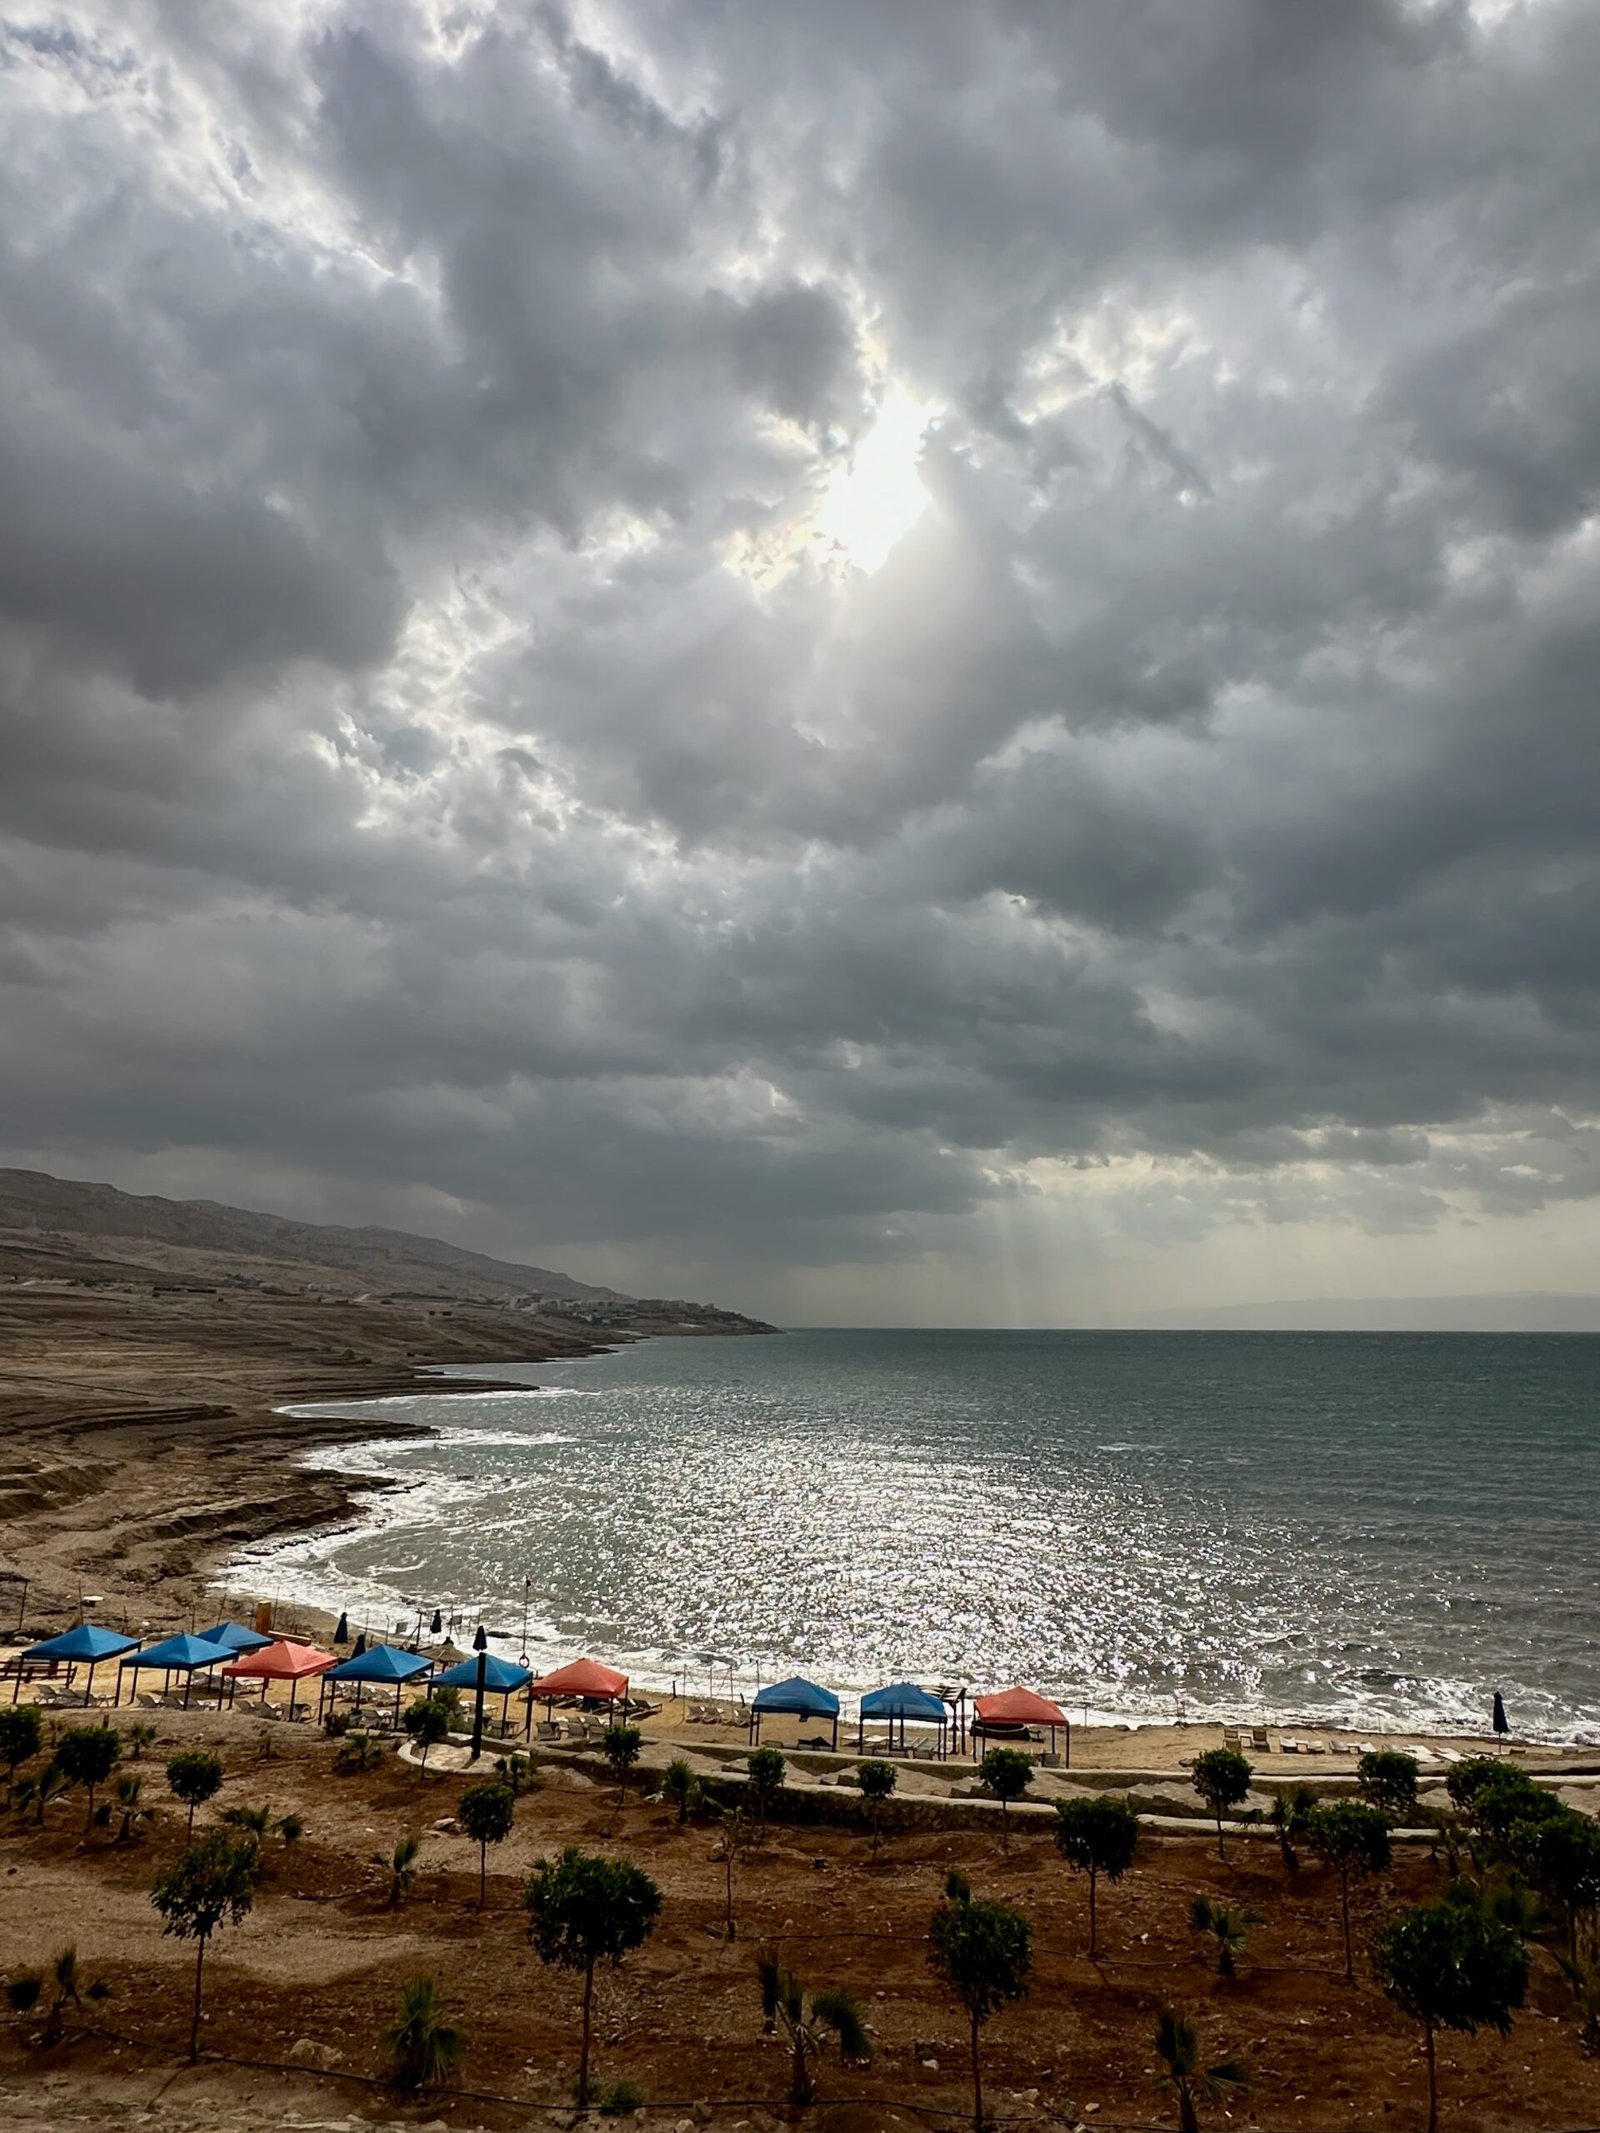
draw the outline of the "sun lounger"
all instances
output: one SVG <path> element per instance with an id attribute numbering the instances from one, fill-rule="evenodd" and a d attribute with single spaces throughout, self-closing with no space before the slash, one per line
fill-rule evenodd
<path id="1" fill-rule="evenodd" d="M 1322 1739 L 1313 1737 L 1307 1739 L 1302 1743 L 1303 1751 L 1315 1755 L 1322 1755 L 1328 1752 L 1326 1743 Z"/>
<path id="2" fill-rule="evenodd" d="M 1286 1754 L 1296 1754 L 1301 1752 L 1302 1744 L 1298 1738 L 1286 1735 L 1281 1737 L 1280 1744 L 1281 1751 Z"/>
<path id="3" fill-rule="evenodd" d="M 1266 1728 L 1262 1725 L 1251 1728 L 1251 1746 L 1259 1752 L 1267 1753 L 1271 1752 L 1271 1745 Z"/>
<path id="4" fill-rule="evenodd" d="M 547 1743 L 560 1741 L 563 1730 L 558 1722 L 546 1721 L 538 1723 L 535 1729 L 535 1737 L 541 1742 Z"/>

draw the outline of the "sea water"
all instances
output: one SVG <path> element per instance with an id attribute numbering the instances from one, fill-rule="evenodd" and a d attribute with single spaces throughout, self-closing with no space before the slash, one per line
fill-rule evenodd
<path id="1" fill-rule="evenodd" d="M 576 1363 L 497 1370 L 531 1388 L 307 1410 L 372 1415 L 373 1440 L 318 1459 L 399 1482 L 351 1528 L 247 1555 L 230 1570 L 236 1582 L 342 1609 L 389 1632 L 435 1607 L 539 1664 L 582 1652 L 622 1663 L 636 1678 L 745 1687 L 797 1671 L 849 1692 L 899 1678 L 981 1689 L 1025 1681 L 1101 1718 L 1256 1718 L 1370 1727 L 1485 1729 L 1493 1690 L 1503 1691 L 1519 1734 L 1600 1740 L 1600 1338 L 1582 1336 L 804 1331 L 773 1338 L 656 1340 Z M 388 1416 L 435 1426 L 433 1440 L 383 1438 Z"/>

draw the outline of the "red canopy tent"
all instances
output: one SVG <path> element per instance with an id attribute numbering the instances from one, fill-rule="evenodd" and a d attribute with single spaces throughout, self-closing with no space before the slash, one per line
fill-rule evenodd
<path id="1" fill-rule="evenodd" d="M 268 1683 L 274 1680 L 287 1681 L 291 1684 L 289 1711 L 293 1716 L 299 1680 L 326 1672 L 339 1663 L 336 1655 L 311 1646 L 299 1645 L 280 1639 L 222 1668 L 222 1677 L 229 1680 L 261 1679 L 264 1702 Z"/>
<path id="2" fill-rule="evenodd" d="M 978 1697 L 975 1701 L 976 1722 L 972 1731 L 980 1738 L 987 1737 L 991 1730 L 1001 1735 L 1010 1730 L 1031 1725 L 1048 1726 L 1051 1734 L 1051 1753 L 1055 1753 L 1057 1729 L 1064 1733 L 1066 1742 L 1066 1763 L 1070 1765 L 1070 1724 L 1065 1714 L 1057 1704 L 1026 1688 L 1018 1686 L 1003 1692 Z"/>
<path id="3" fill-rule="evenodd" d="M 536 1698 L 546 1701 L 548 1712 L 557 1697 L 576 1696 L 604 1702 L 613 1707 L 620 1698 L 626 1706 L 628 1683 L 626 1675 L 585 1657 L 567 1664 L 531 1684 L 527 1692 L 530 1702 Z"/>

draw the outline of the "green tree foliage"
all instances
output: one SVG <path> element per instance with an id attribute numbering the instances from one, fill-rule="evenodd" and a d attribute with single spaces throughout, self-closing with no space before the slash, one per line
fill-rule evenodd
<path id="1" fill-rule="evenodd" d="M 122 1744 L 119 1734 L 106 1723 L 91 1726 L 82 1725 L 65 1728 L 56 1745 L 55 1762 L 71 1784 L 85 1786 L 88 1800 L 88 1812 L 85 1824 L 86 1832 L 93 1826 L 96 1790 L 111 1777 L 120 1760 Z"/>
<path id="2" fill-rule="evenodd" d="M 748 1794 L 754 1806 L 760 1832 L 764 1837 L 770 1808 L 785 1784 L 787 1765 L 784 1756 L 775 1748 L 765 1747 L 753 1750 L 748 1758 Z"/>
<path id="3" fill-rule="evenodd" d="M 123 1737 L 131 1752 L 131 1760 L 137 1762 L 142 1760 L 145 1749 L 154 1745 L 157 1737 L 157 1728 L 152 1724 L 140 1722 L 125 1727 Z"/>
<path id="4" fill-rule="evenodd" d="M 627 1772 L 638 1762 L 642 1747 L 642 1735 L 638 1727 L 625 1724 L 614 1724 L 608 1728 L 603 1741 L 604 1753 L 619 1783 L 618 1811 L 626 1805 Z"/>
<path id="5" fill-rule="evenodd" d="M 1139 1843 L 1139 1816 L 1125 1794 L 1102 1794 L 1056 1802 L 1055 1843 L 1071 1868 L 1087 1874 L 1089 1910 L 1089 1959 L 1097 1957 L 1097 1881 L 1101 1874 L 1114 1884 L 1132 1867 Z"/>
<path id="6" fill-rule="evenodd" d="M 859 2000 L 846 1988 L 813 1994 L 767 1950 L 758 1958 L 758 1980 L 767 2032 L 780 2034 L 790 2050 L 790 2102 L 797 2106 L 809 2105 L 815 2098 L 815 2070 L 829 2032 L 837 2037 L 842 2060 L 870 2062 L 872 2050 Z"/>
<path id="7" fill-rule="evenodd" d="M 1568 1961 L 1575 1964 L 1579 1959 L 1579 1927 L 1585 1923 L 1592 1953 L 1600 1953 L 1595 1947 L 1597 1916 L 1600 1912 L 1600 1823 L 1563 1805 L 1558 1813 L 1513 1822 L 1505 1843 L 1512 1864 L 1562 1916 L 1566 1931 Z"/>
<path id="8" fill-rule="evenodd" d="M 1447 1901 L 1413 1910 L 1378 1929 L 1373 1942 L 1375 1968 L 1384 1990 L 1423 2030 L 1428 2086 L 1428 2133 L 1437 2133 L 1437 2078 L 1435 2036 L 1440 2027 L 1472 2034 L 1485 2026 L 1508 2032 L 1513 2011 L 1522 2005 L 1527 1987 L 1528 1958 L 1516 1934 L 1493 1920 L 1474 1902 Z"/>
<path id="9" fill-rule="evenodd" d="M 0 1761 L 6 1765 L 6 1805 L 11 1806 L 17 1770 L 40 1753 L 43 1746 L 43 1726 L 40 1712 L 34 1705 L 0 1706 Z"/>
<path id="10" fill-rule="evenodd" d="M 515 1799 L 510 1787 L 496 1780 L 471 1787 L 463 1793 L 457 1809 L 457 1821 L 462 1831 L 480 1848 L 480 1880 L 478 1908 L 483 1909 L 486 1895 L 486 1866 L 488 1845 L 501 1843 L 510 1835 L 515 1819 Z"/>
<path id="11" fill-rule="evenodd" d="M 678 1825 L 683 1826 L 697 1809 L 702 1798 L 702 1789 L 698 1778 L 687 1760 L 680 1757 L 672 1760 L 664 1771 L 661 1789 L 663 1797 L 676 1805 Z"/>
<path id="12" fill-rule="evenodd" d="M 212 1799 L 221 1788 L 225 1776 L 220 1756 L 205 1750 L 190 1749 L 177 1752 L 167 1763 L 165 1773 L 169 1790 L 187 1809 L 187 1835 L 192 1838 L 195 1809 Z"/>
<path id="13" fill-rule="evenodd" d="M 1001 2008 L 1027 1994 L 1032 1964 L 1031 1928 L 1027 1918 L 999 1901 L 973 1901 L 959 1875 L 950 1877 L 945 1901 L 935 1911 L 931 1920 L 929 1962 L 934 1975 L 965 2011 L 969 2026 L 975 2133 L 983 2133 L 983 2104 L 979 2043 L 981 2030 Z"/>
<path id="14" fill-rule="evenodd" d="M 391 1908 L 397 1907 L 411 1891 L 414 1885 L 416 1870 L 415 1864 L 420 1848 L 420 1840 L 415 1834 L 408 1834 L 397 1841 L 390 1857 L 390 1883 L 387 1901 Z"/>
<path id="15" fill-rule="evenodd" d="M 1012 1800 L 1022 1798 L 1031 1784 L 1034 1772 L 1031 1759 L 1018 1750 L 1005 1747 L 993 1747 L 986 1752 L 980 1765 L 980 1782 L 1000 1801 L 1002 1809 L 1002 1840 L 1004 1849 L 1009 1847 L 1009 1806 Z"/>
<path id="16" fill-rule="evenodd" d="M 1416 1757 L 1399 1750 L 1375 1750 L 1360 1755 L 1356 1767 L 1357 1786 L 1363 1800 L 1380 1811 L 1392 1822 L 1402 1822 L 1415 1813 L 1418 1804 L 1419 1764 Z"/>
<path id="17" fill-rule="evenodd" d="M 464 2052 L 465 2039 L 461 2031 L 444 2020 L 437 1983 L 433 1976 L 419 1976 L 406 1981 L 402 1986 L 397 2020 L 382 2032 L 390 2060 L 390 2080 L 397 2089 L 412 2094 L 446 2085 Z"/>
<path id="18" fill-rule="evenodd" d="M 1275 1795 L 1269 1817 L 1276 1836 L 1284 1866 L 1291 1875 L 1299 1869 L 1299 1857 L 1296 1847 L 1304 1838 L 1308 1818 L 1316 1803 L 1316 1795 L 1308 1784 L 1301 1783 L 1283 1789 Z"/>
<path id="19" fill-rule="evenodd" d="M 258 1844 L 268 1834 L 272 1820 L 270 1807 L 237 1805 L 224 1811 L 221 1819 L 224 1825 L 237 1829 L 255 1840 Z"/>
<path id="20" fill-rule="evenodd" d="M 1553 1791 L 1535 1784 L 1523 1771 L 1502 1766 L 1496 1778 L 1475 1788 L 1465 1811 L 1474 1826 L 1498 1853 L 1506 1849 L 1512 1828 L 1518 1824 L 1533 1824 L 1558 1818 L 1566 1809 Z"/>
<path id="21" fill-rule="evenodd" d="M 1354 1978 L 1350 1893 L 1352 1881 L 1386 1871 L 1390 1865 L 1391 1847 L 1387 1814 L 1376 1804 L 1348 1800 L 1315 1806 L 1307 1818 L 1306 1837 L 1313 1852 L 1336 1872 L 1339 1880 L 1347 1979 Z"/>
<path id="22" fill-rule="evenodd" d="M 660 1888 L 637 1866 L 568 1847 L 556 1858 L 538 1862 L 525 1888 L 524 1901 L 530 1913 L 530 1932 L 541 1961 L 582 1973 L 584 1981 L 577 2103 L 581 2109 L 588 2105 L 594 1969 L 602 1958 L 615 1965 L 647 1939 L 658 1921 L 662 1900 Z"/>
<path id="23" fill-rule="evenodd" d="M 532 1762 L 528 1756 L 519 1752 L 513 1752 L 509 1756 L 497 1758 L 494 1765 L 496 1777 L 510 1788 L 516 1799 L 536 1789 L 537 1779 Z"/>
<path id="24" fill-rule="evenodd" d="M 198 2058 L 204 1956 L 210 1939 L 224 1922 L 239 1924 L 252 1908 L 259 1869 L 259 1847 L 253 1838 L 219 1828 L 208 1833 L 157 1879 L 151 1901 L 164 1920 L 163 1934 L 195 1942 L 197 1949 L 189 2053 L 191 2064 Z"/>
<path id="25" fill-rule="evenodd" d="M 1521 1777 L 1522 1773 L 1513 1770 L 1499 1758 L 1488 1756 L 1477 1756 L 1464 1759 L 1449 1770 L 1445 1780 L 1447 1792 L 1455 1806 L 1463 1812 L 1470 1812 L 1474 1799 L 1480 1790 L 1507 1775 Z"/>
<path id="26" fill-rule="evenodd" d="M 440 1694 L 413 1702 L 404 1712 L 402 1723 L 407 1734 L 420 1748 L 420 1765 L 425 1770 L 429 1750 L 447 1738 L 452 1726 L 452 1715 Z"/>
<path id="27" fill-rule="evenodd" d="M 1160 2067 L 1154 2078 L 1157 2085 L 1172 2097 L 1178 2110 L 1179 2133 L 1199 2133 L 1197 2101 L 1221 2103 L 1244 2086 L 1248 2077 L 1241 2063 L 1231 2057 L 1203 2067 L 1197 2036 L 1190 2022 L 1170 2008 L 1161 2010 L 1153 2043 Z"/>
<path id="28" fill-rule="evenodd" d="M 1253 1769 L 1246 1758 L 1235 1749 L 1219 1747 L 1201 1752 L 1196 1758 L 1191 1779 L 1194 1788 L 1215 1818 L 1218 1838 L 1219 1855 L 1225 1855 L 1223 1820 L 1226 1813 L 1241 1804 L 1249 1793 Z"/>
<path id="29" fill-rule="evenodd" d="M 1251 1929 L 1261 1922 L 1261 1914 L 1248 1907 L 1212 1901 L 1202 1893 L 1191 1900 L 1189 1916 L 1191 1931 L 1198 1935 L 1210 1937 L 1216 1945 L 1218 1973 L 1227 1977 L 1234 1977 L 1237 1957 L 1242 1953 Z"/>
<path id="30" fill-rule="evenodd" d="M 898 1774 L 891 1763 L 880 1758 L 863 1760 L 857 1769 L 859 1788 L 867 1808 L 873 1851 L 877 1850 L 880 1838 L 882 1806 L 895 1792 Z"/>

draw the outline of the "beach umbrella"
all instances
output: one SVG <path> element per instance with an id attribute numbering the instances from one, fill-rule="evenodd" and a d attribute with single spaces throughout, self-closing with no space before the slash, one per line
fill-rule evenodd
<path id="1" fill-rule="evenodd" d="M 473 1641 L 473 1650 L 479 1652 L 486 1651 L 488 1641 L 484 1626 L 480 1623 L 476 1631 Z"/>
<path id="2" fill-rule="evenodd" d="M 367 1640 L 364 1632 L 357 1637 L 353 1650 L 352 1657 L 360 1657 L 367 1651 Z"/>
<path id="3" fill-rule="evenodd" d="M 435 1609 L 430 1626 L 430 1634 L 438 1637 L 443 1627 L 442 1611 Z"/>
<path id="4" fill-rule="evenodd" d="M 1509 1721 L 1501 1692 L 1496 1690 L 1493 1697 L 1492 1721 L 1493 1731 L 1497 1737 L 1504 1737 L 1510 1733 Z"/>
<path id="5" fill-rule="evenodd" d="M 349 1641 L 348 1611 L 341 1611 L 333 1636 L 333 1642 L 337 1645 L 342 1645 Z"/>

